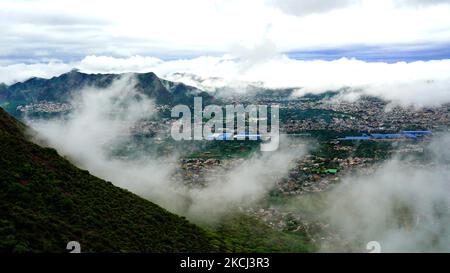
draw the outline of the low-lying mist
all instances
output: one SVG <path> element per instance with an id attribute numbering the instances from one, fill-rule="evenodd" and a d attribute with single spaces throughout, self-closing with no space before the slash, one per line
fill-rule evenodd
<path id="1" fill-rule="evenodd" d="M 340 252 L 344 251 L 367 252 L 366 244 L 371 241 L 376 241 L 380 243 L 382 252 L 450 252 L 450 153 L 448 148 L 450 143 L 450 135 L 435 135 L 435 139 L 425 148 L 426 154 L 421 157 L 413 156 L 404 158 L 396 157 L 388 160 L 375 168 L 374 172 L 370 174 L 354 174 L 343 177 L 340 183 L 325 192 L 314 197 L 309 196 L 303 199 L 293 201 L 283 209 L 296 212 L 305 215 L 304 209 L 309 205 L 314 204 L 308 213 L 313 213 L 316 219 L 326 224 L 328 230 L 337 235 L 334 239 L 321 241 L 321 251 L 328 252 Z"/>
<path id="2" fill-rule="evenodd" d="M 110 181 L 116 185 L 125 188 L 170 210 L 198 221 L 213 222 L 237 207 L 248 205 L 259 200 L 274 184 L 279 177 L 288 172 L 291 160 L 305 155 L 305 148 L 300 145 L 293 146 L 292 141 L 284 140 L 277 152 L 267 153 L 255 153 L 236 166 L 226 171 L 222 170 L 218 179 L 207 179 L 208 183 L 205 187 L 188 187 L 180 181 L 173 181 L 173 173 L 179 166 L 180 152 L 169 155 L 146 154 L 137 150 L 134 157 L 116 157 L 111 154 L 111 150 L 132 139 L 129 129 L 142 119 L 150 117 L 156 113 L 154 102 L 138 92 L 134 89 L 135 79 L 129 74 L 112 83 L 110 87 L 102 89 L 88 87 L 76 92 L 72 100 L 75 110 L 63 118 L 43 119 L 29 119 L 28 122 L 36 132 L 35 139 L 57 149 L 59 153 L 67 157 L 78 166 L 86 169 L 96 176 Z"/>
<path id="3" fill-rule="evenodd" d="M 381 97 L 397 105 L 422 107 L 434 106 L 450 102 L 450 59 L 390 63 L 365 61 L 352 58 L 342 58 L 328 61 L 322 60 L 306 60 L 296 59 L 272 51 L 271 41 L 264 41 L 261 45 L 236 56 L 227 55 L 219 56 L 202 56 L 190 59 L 161 60 L 153 57 L 135 56 L 127 58 L 119 58 L 107 56 L 87 56 L 80 61 L 71 63 L 55 62 L 32 64 L 26 64 L 0 65 L 0 81 L 9 84 L 36 76 L 47 78 L 69 71 L 74 67 L 85 73 L 106 73 L 153 72 L 165 79 L 184 83 L 211 92 L 220 89 L 226 89 L 220 95 L 240 93 L 245 93 L 253 90 L 252 85 L 271 89 L 296 88 L 295 96 L 302 96 L 309 93 L 318 94 L 332 90 L 339 90 L 346 88 L 348 92 L 341 98 L 351 100 L 362 95 Z"/>
<path id="4" fill-rule="evenodd" d="M 286 174 L 292 166 L 291 164 L 295 159 L 304 156 L 307 148 L 300 144 L 293 144 L 293 140 L 281 139 L 281 144 L 279 149 L 274 152 L 266 152 L 262 154 L 252 156 L 237 166 L 229 170 L 220 172 L 220 181 L 213 178 L 208 179 L 208 187 L 200 189 L 197 188 L 190 191 L 190 195 L 193 200 L 193 204 L 189 208 L 189 214 L 199 216 L 213 218 L 217 214 L 221 215 L 227 211 L 233 206 L 246 206 L 256 202 L 265 196 L 278 180 Z"/>
<path id="5" fill-rule="evenodd" d="M 37 133 L 35 137 L 38 142 L 44 142 L 50 146 L 56 148 L 58 152 L 67 157 L 78 166 L 86 169 L 95 175 L 112 182 L 116 185 L 122 187 L 146 197 L 151 198 L 158 202 L 165 202 L 172 204 L 174 200 L 168 200 L 169 197 L 175 197 L 175 192 L 169 190 L 170 186 L 167 178 L 174 167 L 174 158 L 168 158 L 164 161 L 157 159 L 152 154 L 129 160 L 111 156 L 111 151 L 131 137 L 129 129 L 142 119 L 150 117 L 155 114 L 155 107 L 153 101 L 134 90 L 135 80 L 132 76 L 124 76 L 112 83 L 110 87 L 103 89 L 87 87 L 74 93 L 71 103 L 76 107 L 67 117 L 49 119 L 31 119 L 27 121 Z"/>
<path id="6" fill-rule="evenodd" d="M 110 153 L 113 149 L 132 139 L 131 129 L 138 121 L 156 115 L 154 102 L 134 89 L 135 79 L 131 76 L 124 76 L 105 89 L 85 88 L 76 92 L 71 102 L 76 108 L 65 117 L 49 119 L 31 119 L 27 121 L 35 131 L 35 140 L 57 149 L 59 153 L 67 157 L 80 167 L 89 170 L 92 174 L 112 182 L 116 185 L 127 189 L 172 211 L 186 216 L 194 221 L 212 223 L 239 207 L 251 205 L 265 197 L 280 177 L 285 176 L 291 167 L 292 162 L 306 154 L 308 149 L 300 143 L 287 138 L 281 138 L 279 149 L 275 152 L 263 153 L 256 152 L 230 168 L 209 170 L 215 175 L 206 175 L 206 186 L 191 187 L 180 181 L 174 181 L 173 174 L 180 166 L 181 151 L 170 155 L 161 155 L 135 151 L 136 157 L 118 157 Z M 321 195 L 321 207 L 312 212 L 338 234 L 342 241 L 350 242 L 344 246 L 338 243 L 330 242 L 322 244 L 321 251 L 366 251 L 365 244 L 370 241 L 379 241 L 383 252 L 405 251 L 409 252 L 428 251 L 450 251 L 450 149 L 450 135 L 436 136 L 426 150 L 429 156 L 421 164 L 414 158 L 405 159 L 395 158 L 386 161 L 370 175 L 353 175 L 342 178 L 342 182 Z M 305 203 L 294 202 L 284 209 L 301 211 Z"/>

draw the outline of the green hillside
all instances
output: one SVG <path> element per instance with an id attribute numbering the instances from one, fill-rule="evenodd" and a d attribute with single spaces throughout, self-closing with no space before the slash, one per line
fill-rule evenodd
<path id="1" fill-rule="evenodd" d="M 114 81 L 119 79 L 125 75 L 132 75 L 135 79 L 135 85 L 129 87 L 134 87 L 139 93 L 155 100 L 156 104 L 165 104 L 172 105 L 181 104 L 192 105 L 194 97 L 201 96 L 206 104 L 214 101 L 214 98 L 208 93 L 182 83 L 168 81 L 157 77 L 153 72 L 143 73 L 119 74 L 90 74 L 82 73 L 76 70 L 72 70 L 59 76 L 48 79 L 38 78 L 34 77 L 22 82 L 18 82 L 9 86 L 0 83 L 0 106 L 7 110 L 11 114 L 17 117 L 21 117 L 21 112 L 16 110 L 16 106 L 42 102 L 67 103 L 71 101 L 73 95 L 78 93 L 82 89 L 86 87 L 105 88 L 109 87 Z"/>
<path id="2" fill-rule="evenodd" d="M 167 211 L 156 205 L 110 183 L 90 175 L 87 171 L 78 169 L 65 159 L 59 156 L 55 150 L 41 147 L 26 140 L 23 133 L 25 126 L 11 117 L 0 107 L 0 252 L 67 252 L 66 245 L 68 241 L 80 241 L 82 252 L 209 252 L 234 250 L 225 247 L 225 243 L 215 235 L 190 223 L 186 220 Z"/>

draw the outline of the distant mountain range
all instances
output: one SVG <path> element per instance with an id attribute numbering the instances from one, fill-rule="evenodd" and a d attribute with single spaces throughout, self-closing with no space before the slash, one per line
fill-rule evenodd
<path id="1" fill-rule="evenodd" d="M 176 82 L 182 82 L 190 86 L 193 86 L 199 89 L 207 91 L 211 94 L 213 94 L 218 98 L 230 96 L 249 99 L 260 98 L 276 98 L 280 99 L 299 98 L 317 100 L 325 98 L 329 98 L 347 91 L 347 88 L 343 88 L 334 91 L 330 90 L 322 92 L 316 94 L 312 93 L 306 93 L 300 96 L 297 96 L 296 91 L 302 88 L 300 87 L 270 88 L 266 87 L 264 83 L 260 81 L 254 82 L 249 82 L 233 80 L 228 80 L 218 77 L 203 77 L 189 73 L 174 73 L 165 76 L 169 79 Z"/>
<path id="2" fill-rule="evenodd" d="M 26 126 L 13 118 L 0 107 L 0 252 L 68 252 L 65 245 L 70 241 L 78 241 L 81 245 L 81 252 L 205 252 L 230 251 L 232 245 L 211 232 L 190 223 L 185 219 L 175 215 L 152 203 L 108 182 L 93 176 L 87 171 L 79 169 L 63 158 L 54 149 L 42 147 L 28 141 L 25 136 Z M 44 82 L 41 80 L 34 80 L 33 82 Z"/>
<path id="3" fill-rule="evenodd" d="M 13 115 L 20 116 L 16 110 L 16 106 L 45 101 L 61 103 L 69 101 L 72 94 L 86 87 L 105 88 L 111 85 L 113 81 L 118 79 L 125 74 L 90 74 L 82 73 L 76 70 L 72 71 L 50 79 L 36 78 L 32 78 L 25 81 L 16 83 L 9 86 L 0 83 L 0 105 Z M 135 76 L 136 82 L 134 87 L 139 92 L 155 100 L 157 104 L 166 104 L 170 105 L 183 104 L 192 105 L 194 96 L 201 96 L 206 104 L 214 100 L 212 95 L 199 89 L 182 83 L 165 80 L 158 77 L 150 71 L 149 73 L 128 73 L 127 75 Z"/>

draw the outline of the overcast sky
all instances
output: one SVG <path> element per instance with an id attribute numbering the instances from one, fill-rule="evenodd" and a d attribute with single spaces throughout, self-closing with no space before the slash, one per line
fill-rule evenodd
<path id="1" fill-rule="evenodd" d="M 35 76 L 47 78 L 61 74 L 75 67 L 86 73 L 156 72 L 158 76 L 187 83 L 203 88 L 212 88 L 225 85 L 244 86 L 249 82 L 259 82 L 270 88 L 299 87 L 300 93 L 318 92 L 345 87 L 351 87 L 403 103 L 425 105 L 450 102 L 450 0 L 200 0 L 123 1 L 101 0 L 0 0 L 0 81 L 9 84 Z M 205 79 L 219 76 L 222 80 L 197 82 L 191 75 L 173 76 L 177 72 L 190 73 Z"/>
<path id="2" fill-rule="evenodd" d="M 365 53 L 370 57 L 381 53 L 399 55 L 403 52 L 419 52 L 428 60 L 431 49 L 441 58 L 447 54 L 450 46 L 450 1 L 444 0 L 257 0 L 172 0 L 150 1 L 128 0 L 124 1 L 94 0 L 0 0 L 0 56 L 2 62 L 43 60 L 47 59 L 78 60 L 88 55 L 101 55 L 121 57 L 136 55 L 153 56 L 166 59 L 235 53 L 259 47 L 262 55 L 277 52 L 290 52 L 295 57 L 311 58 L 317 56 L 330 59 L 343 56 L 364 58 Z"/>

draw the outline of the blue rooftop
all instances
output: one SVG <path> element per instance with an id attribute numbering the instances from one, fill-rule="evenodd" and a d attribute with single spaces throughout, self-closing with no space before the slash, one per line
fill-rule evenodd
<path id="1" fill-rule="evenodd" d="M 401 131 L 400 133 L 394 134 L 383 134 L 379 133 L 371 134 L 364 134 L 361 136 L 349 136 L 338 138 L 338 140 L 357 140 L 388 139 L 406 139 L 404 138 L 412 139 L 416 139 L 419 137 L 427 135 L 432 135 L 432 131 Z"/>

